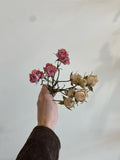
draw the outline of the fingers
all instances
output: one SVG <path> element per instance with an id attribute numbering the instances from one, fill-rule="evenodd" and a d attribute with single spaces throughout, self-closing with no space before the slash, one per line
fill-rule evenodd
<path id="1" fill-rule="evenodd" d="M 53 98 L 56 94 L 57 93 L 52 93 Z"/>
<path id="2" fill-rule="evenodd" d="M 43 84 L 41 91 L 42 95 L 46 95 L 47 93 L 47 96 L 52 98 L 54 96 L 51 95 L 49 90 L 48 89 L 46 83 L 44 86 Z"/>
<path id="3" fill-rule="evenodd" d="M 55 98 L 52 98 L 56 95 L 54 94 L 50 94 L 50 92 L 47 87 L 47 84 L 44 84 L 42 87 L 41 92 L 40 90 L 39 98 L 41 94 L 41 96 L 45 96 L 45 95 L 52 100 Z"/>
<path id="4" fill-rule="evenodd" d="M 41 91 L 42 94 L 49 94 L 50 93 L 48 89 L 47 90 L 47 85 L 43 85 Z"/>

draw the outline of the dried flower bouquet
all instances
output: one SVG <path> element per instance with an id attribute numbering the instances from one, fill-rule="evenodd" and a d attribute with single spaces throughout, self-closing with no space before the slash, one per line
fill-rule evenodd
<path id="1" fill-rule="evenodd" d="M 50 63 L 47 63 L 45 67 L 43 67 L 44 72 L 36 69 L 32 70 L 32 73 L 29 74 L 29 79 L 31 83 L 36 83 L 36 85 L 39 81 L 41 82 L 40 85 L 46 84 L 47 82 L 47 86 L 46 86 L 52 95 L 55 96 L 59 91 L 63 96 L 63 100 L 56 100 L 54 101 L 58 101 L 59 104 L 63 105 L 67 108 L 71 110 L 71 108 L 74 108 L 76 103 L 78 106 L 78 102 L 83 103 L 83 102 L 87 102 L 86 99 L 88 97 L 88 93 L 89 91 L 93 91 L 93 86 L 98 82 L 98 78 L 97 75 L 92 75 L 92 73 L 89 75 L 84 75 L 83 78 L 80 74 L 76 73 L 70 73 L 69 79 L 65 81 L 65 80 L 60 81 L 59 78 L 61 69 L 61 64 L 68 65 L 70 64 L 70 60 L 68 52 L 64 49 L 58 49 L 58 51 L 55 55 L 57 56 L 57 60 L 55 61 L 57 64 L 56 66 Z M 65 83 L 68 83 L 66 82 L 70 82 L 71 86 L 66 88 L 65 87 Z M 60 87 L 60 83 L 64 83 L 64 87 Z M 78 88 L 79 87 L 81 88 Z"/>

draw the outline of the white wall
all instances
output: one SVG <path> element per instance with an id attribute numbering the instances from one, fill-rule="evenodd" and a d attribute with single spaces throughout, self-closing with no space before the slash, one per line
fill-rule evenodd
<path id="1" fill-rule="evenodd" d="M 72 112 L 68 110 L 63 106 L 59 106 L 59 118 L 55 132 L 59 136 L 61 143 L 60 160 L 115 160 L 120 160 L 120 104 L 119 100 L 120 80 L 120 0 L 57 0 L 43 0 L 45 1 L 37 0 L 5 0 L 0 2 L 0 71 L 1 75 L 0 86 L 0 141 L 0 160 L 10 160 L 15 159 L 19 151 L 25 142 L 32 130 L 37 125 L 36 108 L 37 99 L 41 88 L 39 85 L 34 85 L 29 82 L 29 74 L 35 67 L 40 69 L 48 62 L 53 63 L 56 57 L 51 53 L 56 53 L 57 49 L 64 48 L 69 51 L 71 62 L 70 66 L 63 66 L 64 70 L 61 75 L 61 79 L 68 79 L 69 75 L 71 71 L 76 71 L 83 75 L 86 71 L 88 75 L 92 70 L 93 73 L 98 75 L 99 82 L 94 88 L 94 93 L 91 93 L 88 99 L 88 102 L 78 106 Z"/>

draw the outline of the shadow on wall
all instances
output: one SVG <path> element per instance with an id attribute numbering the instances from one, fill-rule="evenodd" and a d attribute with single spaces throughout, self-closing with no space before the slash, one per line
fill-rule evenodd
<path id="1" fill-rule="evenodd" d="M 100 52 L 100 56 L 98 58 L 98 62 L 99 60 L 100 64 L 95 71 L 100 78 L 101 78 L 100 83 L 100 84 L 97 90 L 100 90 L 102 86 L 103 87 L 109 85 L 109 88 L 106 92 L 105 90 L 106 95 L 103 94 L 103 97 L 100 97 L 101 101 L 103 98 L 103 100 L 105 99 L 108 101 L 107 102 L 102 108 L 102 106 L 98 108 L 97 112 L 99 112 L 99 114 L 97 114 L 93 120 L 97 122 L 92 122 L 94 123 L 101 128 L 101 131 L 105 131 L 108 126 L 109 129 L 114 128 L 120 129 L 120 123 L 119 125 L 120 117 L 120 104 L 119 100 L 120 82 L 120 32 L 116 31 L 117 32 L 114 32 L 110 39 L 102 48 Z M 104 89 L 102 92 L 104 93 Z M 107 98 L 109 99 L 107 100 L 106 98 Z M 112 92 L 110 93 L 111 90 Z M 112 90 L 111 89 L 112 87 Z M 109 95 L 111 96 L 108 96 Z"/>

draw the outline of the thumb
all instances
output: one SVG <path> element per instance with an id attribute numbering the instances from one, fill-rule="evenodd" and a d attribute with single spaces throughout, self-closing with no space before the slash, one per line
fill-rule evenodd
<path id="1" fill-rule="evenodd" d="M 42 94 L 50 94 L 50 93 L 47 87 L 49 85 L 45 84 L 43 85 L 41 90 Z"/>

